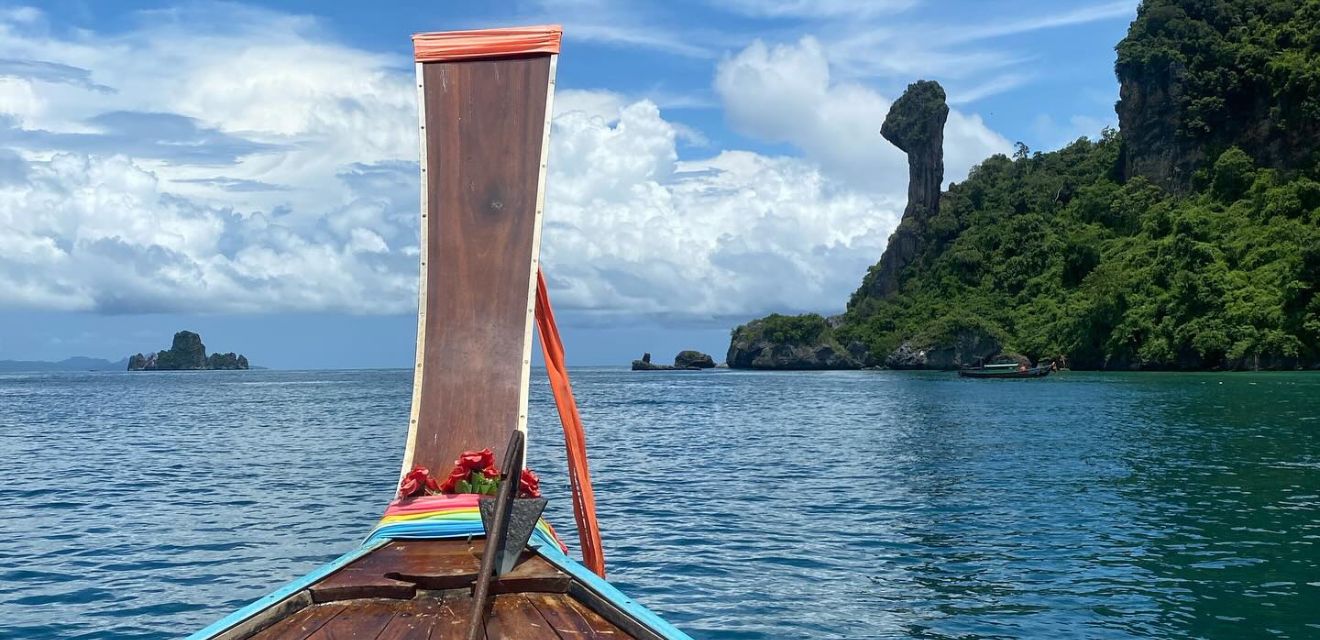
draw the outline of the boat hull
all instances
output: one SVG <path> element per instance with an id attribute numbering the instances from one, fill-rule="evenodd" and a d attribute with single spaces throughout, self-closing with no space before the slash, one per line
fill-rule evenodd
<path id="1" fill-rule="evenodd" d="M 465 638 L 473 601 L 470 587 L 477 575 L 485 539 L 380 540 L 344 556 L 191 636 L 190 640 L 215 639 L 219 640 L 307 638 Z M 532 638 L 591 637 L 681 640 L 689 638 L 568 557 L 555 545 L 541 543 L 526 552 L 516 568 L 493 583 L 493 596 L 480 638 Z"/>
<path id="2" fill-rule="evenodd" d="M 991 379 L 1022 379 L 1041 378 L 1050 374 L 1051 370 L 1047 367 L 1036 367 L 1022 371 L 1015 370 L 1005 371 L 999 371 L 972 369 L 964 369 L 958 371 L 959 377 Z"/>

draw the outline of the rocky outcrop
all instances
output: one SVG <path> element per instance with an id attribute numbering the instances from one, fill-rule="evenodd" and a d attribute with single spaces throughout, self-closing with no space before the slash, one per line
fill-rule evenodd
<path id="1" fill-rule="evenodd" d="M 644 353 L 641 359 L 632 361 L 631 368 L 634 371 L 661 371 L 684 370 L 697 370 L 697 367 L 656 364 L 652 362 L 650 353 Z"/>
<path id="2" fill-rule="evenodd" d="M 819 315 L 787 316 L 773 315 L 747 323 L 734 330 L 726 360 L 730 368 L 741 369 L 817 370 L 860 369 L 866 358 L 865 349 L 860 344 L 852 345 L 852 350 L 846 349 L 839 344 L 829 323 Z"/>
<path id="3" fill-rule="evenodd" d="M 937 213 L 944 174 L 943 157 L 943 130 L 949 112 L 944 89 L 935 81 L 919 81 L 910 85 L 901 97 L 894 102 L 881 128 L 882 136 L 907 154 L 909 170 L 908 200 L 901 222 L 889 240 L 879 262 L 864 278 L 862 290 L 867 295 L 883 299 L 894 295 L 898 290 L 901 271 L 916 258 L 922 234 L 929 219 Z"/>
<path id="4" fill-rule="evenodd" d="M 709 368 L 714 368 L 716 364 L 710 355 L 694 350 L 684 350 L 675 356 L 673 365 L 656 364 L 652 362 L 651 353 L 644 353 L 641 359 L 632 361 L 631 369 L 637 371 L 699 370 Z"/>
<path id="5" fill-rule="evenodd" d="M 1205 153 L 1203 146 L 1190 138 L 1177 134 L 1182 127 L 1181 105 L 1186 68 L 1180 63 L 1172 62 L 1160 68 L 1142 67 L 1123 73 L 1120 66 L 1120 99 L 1116 106 L 1121 130 L 1123 134 L 1122 158 L 1124 175 L 1128 177 L 1141 176 L 1167 189 L 1177 192 L 1185 191 L 1196 168 L 1204 161 Z"/>
<path id="6" fill-rule="evenodd" d="M 129 357 L 127 371 L 158 370 L 245 370 L 249 368 L 247 357 L 230 352 L 223 354 L 218 353 L 207 356 L 205 346 L 196 332 L 180 331 L 174 335 L 171 349 L 145 355 L 139 353 Z"/>
<path id="7" fill-rule="evenodd" d="M 885 366 L 892 369 L 952 370 L 981 364 L 1001 353 L 1002 347 L 1000 341 L 986 331 L 978 329 L 963 329 L 941 339 L 914 339 L 906 341 L 886 357 Z"/>
<path id="8" fill-rule="evenodd" d="M 711 355 L 693 350 L 684 350 L 676 355 L 674 361 L 674 366 L 680 368 L 695 368 L 699 369 L 714 368 L 716 364 Z"/>

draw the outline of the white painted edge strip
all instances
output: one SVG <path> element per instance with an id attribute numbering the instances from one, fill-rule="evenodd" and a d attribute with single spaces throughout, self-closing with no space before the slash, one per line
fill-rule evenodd
<path id="1" fill-rule="evenodd" d="M 409 424 L 399 483 L 411 468 L 415 452 L 420 410 L 426 335 L 427 287 L 429 235 L 428 202 L 429 182 L 427 169 L 426 116 L 423 63 L 415 63 L 419 128 L 420 188 L 420 254 L 416 350 Z"/>
<path id="2" fill-rule="evenodd" d="M 537 282 L 536 276 L 540 263 L 539 258 L 546 187 L 547 164 L 549 149 L 549 139 L 551 131 L 558 55 L 553 53 L 550 57 L 542 143 L 540 153 L 535 215 L 528 289 L 526 322 L 524 336 L 517 429 L 527 434 L 530 370 L 530 364 L 533 340 L 532 334 L 535 323 L 535 313 Z M 524 449 L 527 442 L 529 438 L 524 438 Z"/>

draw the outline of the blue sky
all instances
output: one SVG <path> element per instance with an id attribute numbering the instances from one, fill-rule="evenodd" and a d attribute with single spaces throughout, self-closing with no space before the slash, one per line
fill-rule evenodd
<path id="1" fill-rule="evenodd" d="M 731 326 L 770 311 L 837 313 L 869 264 L 875 262 L 901 214 L 906 178 L 904 157 L 877 134 L 888 104 L 913 80 L 934 79 L 945 85 L 953 111 L 946 129 L 946 179 L 960 180 L 974 163 L 1019 141 L 1043 151 L 1114 124 L 1113 49 L 1135 13 L 1135 2 L 945 2 L 910 0 L 613 2 L 550 0 L 535 2 L 351 3 L 79 2 L 57 0 L 36 5 L 0 5 L 0 359 L 56 359 L 76 355 L 112 358 L 165 346 L 174 329 L 197 329 L 211 348 L 243 351 L 256 363 L 282 368 L 408 366 L 413 352 L 416 267 L 416 152 L 409 34 L 420 31 L 557 22 L 565 26 L 556 100 L 543 256 L 572 364 L 621 364 L 646 350 L 662 359 L 684 347 L 723 355 Z"/>

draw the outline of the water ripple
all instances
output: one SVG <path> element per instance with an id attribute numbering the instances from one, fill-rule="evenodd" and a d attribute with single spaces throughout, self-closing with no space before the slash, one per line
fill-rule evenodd
<path id="1" fill-rule="evenodd" d="M 698 638 L 1162 638 L 1317 637 L 1314 605 L 1320 598 L 1320 378 L 1302 374 L 1064 375 L 1027 383 L 960 380 L 947 375 L 871 372 L 778 374 L 722 371 L 668 375 L 601 369 L 575 372 L 574 383 L 588 428 L 600 516 L 612 581 Z M 318 372 L 251 371 L 172 374 L 5 374 L 0 380 L 0 638 L 167 638 L 201 626 L 353 547 L 378 517 L 396 475 L 412 387 L 406 371 Z M 562 534 L 573 537 L 558 424 L 548 389 L 539 381 L 532 394 L 532 454 Z"/>

